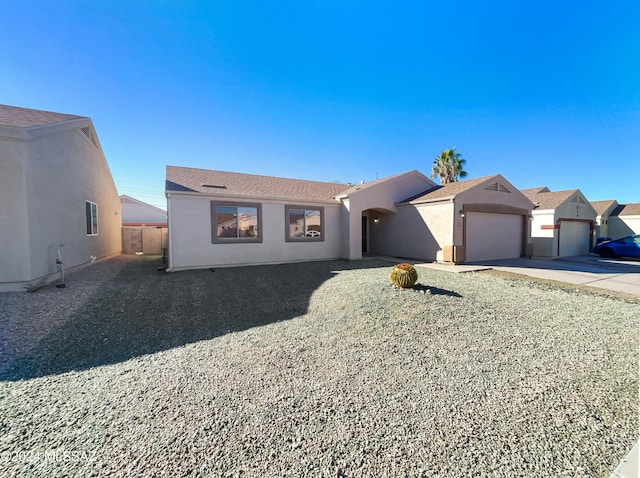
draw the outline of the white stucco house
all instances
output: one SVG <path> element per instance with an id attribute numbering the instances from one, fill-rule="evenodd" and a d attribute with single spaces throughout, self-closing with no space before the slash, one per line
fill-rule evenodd
<path id="1" fill-rule="evenodd" d="M 357 185 L 340 184 L 190 168 L 167 166 L 166 178 L 169 232 L 168 249 L 168 271 L 199 268 L 336 259 L 360 259 L 365 254 L 387 255 L 431 261 L 462 262 L 476 260 L 526 256 L 531 248 L 529 238 L 529 218 L 533 204 L 500 175 L 440 186 L 416 170 Z"/>
<path id="2" fill-rule="evenodd" d="M 619 204 L 610 215 L 609 220 L 609 228 L 608 233 L 611 238 L 616 239 L 630 235 L 636 234 L 640 234 L 640 203 L 633 203 L 629 204 Z"/>
<path id="3" fill-rule="evenodd" d="M 0 105 L 0 244 L 0 290 L 22 290 L 55 280 L 57 276 L 58 245 L 61 249 L 65 270 L 119 253 L 121 249 L 121 207 L 116 188 L 91 119 L 87 117 Z"/>
<path id="4" fill-rule="evenodd" d="M 597 212 L 579 189 L 551 192 L 546 186 L 521 190 L 523 194 L 529 198 L 534 204 L 533 217 L 531 228 L 534 258 L 553 258 L 587 254 L 593 249 Z"/>
<path id="5" fill-rule="evenodd" d="M 126 195 L 120 195 L 120 200 L 122 207 L 122 251 L 126 254 L 163 254 L 166 249 L 168 232 L 166 211 L 150 204 Z"/>
<path id="6" fill-rule="evenodd" d="M 120 195 L 119 197 L 122 207 L 122 227 L 130 226 L 167 227 L 167 211 L 127 195 Z"/>

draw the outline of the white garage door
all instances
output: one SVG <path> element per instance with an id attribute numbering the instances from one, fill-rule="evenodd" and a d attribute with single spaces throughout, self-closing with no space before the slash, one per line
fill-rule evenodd
<path id="1" fill-rule="evenodd" d="M 589 252 L 590 230 L 589 223 L 585 222 L 569 221 L 561 221 L 560 226 L 560 245 L 559 256 L 562 257 L 588 254 Z"/>
<path id="2" fill-rule="evenodd" d="M 485 213 L 469 212 L 466 219 L 466 261 L 470 262 L 514 258 L 520 258 L 522 250 L 522 216 L 518 215 Z"/>

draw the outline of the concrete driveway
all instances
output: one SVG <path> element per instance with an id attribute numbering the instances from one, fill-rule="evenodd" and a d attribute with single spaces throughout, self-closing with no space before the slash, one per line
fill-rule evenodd
<path id="1" fill-rule="evenodd" d="M 485 261 L 473 264 L 490 267 L 495 269 L 547 279 L 617 291 L 640 296 L 640 260 L 606 259 L 591 255 L 575 256 L 552 260 L 534 259 L 511 259 L 492 261 Z"/>

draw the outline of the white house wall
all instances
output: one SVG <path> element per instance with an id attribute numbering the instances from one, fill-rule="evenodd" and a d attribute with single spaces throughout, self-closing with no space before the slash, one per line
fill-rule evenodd
<path id="1" fill-rule="evenodd" d="M 221 198 L 196 196 L 183 194 L 169 193 L 168 207 L 169 219 L 169 240 L 170 258 L 169 271 L 198 268 L 219 267 L 335 259 L 342 257 L 342 234 L 340 205 L 297 202 L 261 201 L 262 211 L 261 233 L 262 243 L 212 244 L 212 232 L 211 201 L 217 199 L 240 204 L 244 202 L 254 204 L 260 201 L 250 200 L 232 200 L 228 197 Z M 311 208 L 324 207 L 324 241 L 290 242 L 285 241 L 285 205 L 307 206 Z"/>
<path id="2" fill-rule="evenodd" d="M 533 247 L 533 258 L 548 258 L 557 256 L 557 244 L 556 229 L 553 229 L 555 222 L 555 217 L 554 210 L 533 211 L 533 220 L 531 224 L 531 231 Z M 544 226 L 548 227 L 543 229 Z"/>
<path id="3" fill-rule="evenodd" d="M 133 203 L 134 202 L 125 202 L 122 206 L 122 223 L 166 223 L 167 219 L 167 213 L 150 205 Z"/>

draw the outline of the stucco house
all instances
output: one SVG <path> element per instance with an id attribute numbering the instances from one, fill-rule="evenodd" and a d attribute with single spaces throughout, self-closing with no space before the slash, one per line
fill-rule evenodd
<path id="1" fill-rule="evenodd" d="M 166 176 L 169 232 L 168 251 L 168 271 L 187 269 L 344 258 L 359 259 L 365 254 L 389 255 L 434 261 L 464 262 L 469 254 L 472 259 L 526 256 L 530 248 L 528 228 L 532 203 L 500 175 L 441 186 L 416 170 L 357 185 L 340 184 L 190 168 L 168 166 Z M 499 227 L 506 237 L 494 231 Z"/>
<path id="2" fill-rule="evenodd" d="M 579 189 L 551 192 L 546 186 L 521 190 L 523 194 L 531 200 L 535 206 L 532 214 L 533 218 L 531 228 L 534 258 L 553 258 L 587 254 L 591 251 L 594 243 L 594 235 L 597 212 Z"/>
<path id="3" fill-rule="evenodd" d="M 0 240 L 2 247 L 0 254 L 0 290 L 22 290 L 57 279 L 58 248 L 60 244 L 65 270 L 121 252 L 121 207 L 116 188 L 92 121 L 87 117 L 0 105 Z"/>
<path id="4" fill-rule="evenodd" d="M 630 204 L 619 204 L 616 208 L 610 215 L 609 220 L 609 237 L 616 239 L 630 235 L 636 234 L 640 234 L 640 203 L 632 203 Z"/>
<path id="5" fill-rule="evenodd" d="M 371 234 L 374 241 L 372 251 L 381 254 L 404 256 L 427 260 L 459 263 L 525 257 L 531 256 L 530 221 L 533 205 L 518 189 L 499 174 L 480 178 L 456 182 L 434 187 L 427 191 L 401 201 L 397 206 L 398 214 L 381 216 L 378 224 L 374 224 L 375 233 Z M 400 238 L 397 231 L 404 231 Z"/>
<path id="6" fill-rule="evenodd" d="M 166 248 L 168 232 L 166 211 L 150 204 L 126 195 L 120 195 L 120 200 L 122 207 L 122 251 L 127 254 L 139 253 L 148 254 L 163 254 Z"/>
<path id="7" fill-rule="evenodd" d="M 596 239 L 602 237 L 609 237 L 609 229 L 608 225 L 611 214 L 616 210 L 618 203 L 616 200 L 603 200 L 599 201 L 591 201 L 590 204 L 596 210 L 595 235 Z"/>

